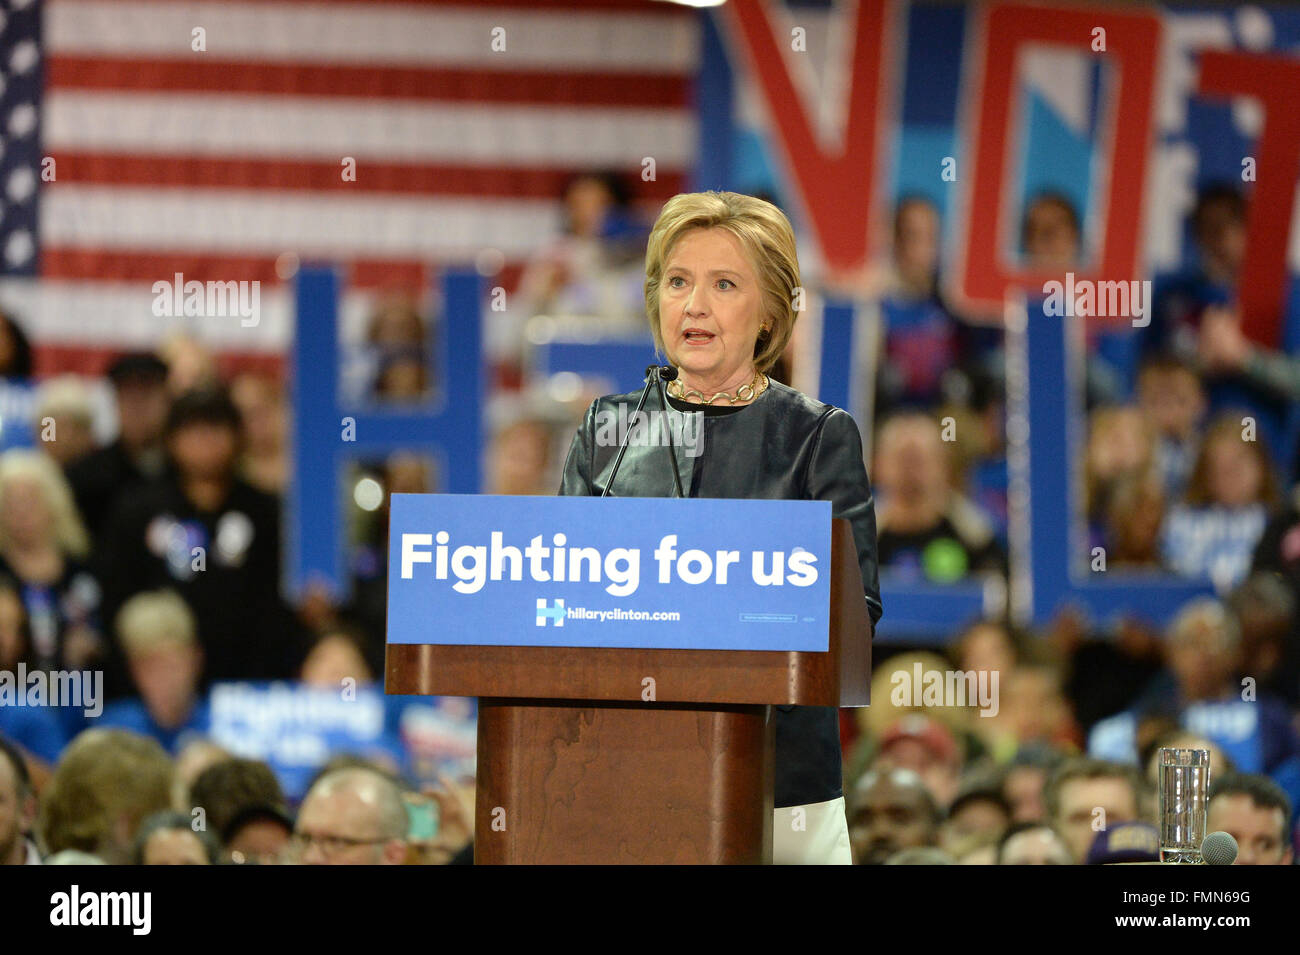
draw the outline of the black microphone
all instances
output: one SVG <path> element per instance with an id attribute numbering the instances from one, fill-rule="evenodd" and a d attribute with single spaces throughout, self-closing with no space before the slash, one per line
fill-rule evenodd
<path id="1" fill-rule="evenodd" d="M 628 420 L 628 432 L 624 435 L 609 478 L 601 495 L 602 498 L 609 495 L 627 449 L 634 422 L 638 419 L 648 398 L 651 388 L 658 385 L 661 407 L 667 412 L 667 405 L 664 388 L 664 381 L 676 380 L 678 372 L 676 368 L 670 365 L 649 365 L 645 370 L 646 382 L 635 410 Z M 677 469 L 676 458 L 671 445 L 671 429 L 669 429 L 669 450 L 672 460 L 672 466 L 675 488 L 679 497 L 684 497 Z"/>

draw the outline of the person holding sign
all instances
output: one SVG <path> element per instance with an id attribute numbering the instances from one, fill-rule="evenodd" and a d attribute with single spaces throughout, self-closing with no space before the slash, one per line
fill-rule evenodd
<path id="1" fill-rule="evenodd" d="M 701 416 L 701 439 L 691 454 L 656 441 L 610 441 L 610 429 L 597 427 L 613 415 L 625 420 L 641 393 L 606 396 L 592 403 L 570 447 L 560 489 L 561 495 L 826 500 L 852 525 L 872 625 L 881 617 L 877 564 L 874 504 L 857 425 L 848 412 L 819 402 L 767 376 L 790 339 L 803 299 L 794 233 L 786 216 L 770 202 L 731 192 L 679 194 L 665 204 L 647 240 L 645 302 L 656 346 L 678 370 L 668 387 L 669 414 Z M 778 863 L 852 863 L 843 792 L 837 710 L 829 707 L 779 707 L 776 718 L 774 861 Z M 615 474 L 616 459 L 623 443 L 628 446 Z M 692 433 L 674 425 L 670 433 Z"/>

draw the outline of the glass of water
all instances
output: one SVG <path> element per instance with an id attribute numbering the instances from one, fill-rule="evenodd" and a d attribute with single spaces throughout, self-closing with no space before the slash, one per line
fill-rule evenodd
<path id="1" fill-rule="evenodd" d="M 1200 848 L 1206 833 L 1207 806 L 1210 769 L 1208 751 L 1202 749 L 1162 748 L 1159 752 L 1158 777 L 1159 803 L 1160 855 L 1162 863 L 1202 863 Z"/>

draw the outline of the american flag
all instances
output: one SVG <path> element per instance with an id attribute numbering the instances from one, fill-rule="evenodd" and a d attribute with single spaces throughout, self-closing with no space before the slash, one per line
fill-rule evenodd
<path id="1" fill-rule="evenodd" d="M 390 287 L 424 288 L 441 264 L 472 261 L 486 249 L 505 256 L 501 283 L 510 289 L 526 259 L 561 230 L 561 184 L 576 170 L 613 168 L 638 177 L 645 156 L 656 160 L 656 180 L 639 184 L 641 199 L 660 201 L 683 189 L 695 148 L 693 85 L 700 45 L 698 13 L 674 5 L 636 0 L 479 0 L 471 3 L 417 2 L 90 0 L 6 0 L 0 42 L 3 218 L 0 222 L 0 302 L 21 321 L 37 346 L 38 371 L 99 369 L 105 351 L 154 345 L 172 329 L 150 311 L 152 285 L 181 273 L 187 281 L 261 281 L 262 322 L 247 329 L 237 319 L 189 321 L 184 329 L 220 350 L 270 356 L 282 354 L 292 327 L 286 264 L 301 259 L 344 264 L 352 296 Z"/>

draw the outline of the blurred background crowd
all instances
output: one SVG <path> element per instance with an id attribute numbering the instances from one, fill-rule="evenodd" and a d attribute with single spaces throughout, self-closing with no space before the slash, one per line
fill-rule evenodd
<path id="1" fill-rule="evenodd" d="M 1248 359 L 1229 368 L 1220 359 L 1239 250 L 1243 203 L 1234 193 L 1208 190 L 1196 210 L 1202 258 L 1194 275 L 1169 278 L 1150 328 L 1130 331 L 1141 356 L 1132 378 L 1095 374 L 1085 458 L 1091 536 L 1122 567 L 1211 577 L 1219 596 L 1193 601 L 1163 633 L 1134 616 L 1109 633 L 1069 610 L 1039 633 L 1013 627 L 1005 617 L 956 622 L 946 651 L 878 648 L 871 708 L 843 713 L 847 779 L 858 857 L 879 863 L 907 848 L 934 848 L 932 859 L 1086 861 L 1100 805 L 1109 823 L 1152 820 L 1152 753 L 1164 744 L 1207 746 L 1224 786 L 1212 816 L 1243 843 L 1243 859 L 1289 863 L 1293 845 L 1292 803 L 1300 793 L 1300 488 L 1294 467 L 1272 454 L 1265 438 L 1243 439 L 1242 416 L 1261 418 L 1295 398 L 1245 369 L 1288 360 L 1244 346 Z M 294 606 L 280 593 L 280 497 L 287 475 L 287 407 L 281 382 L 250 372 L 223 381 L 211 356 L 187 341 L 171 349 L 120 356 L 105 369 L 120 424 L 112 441 L 96 442 L 90 380 L 60 375 L 37 388 L 36 416 L 54 420 L 52 439 L 0 454 L 0 669 L 103 670 L 108 703 L 96 718 L 74 709 L 0 708 L 0 729 L 31 765 L 3 770 L 15 814 L 4 850 L 35 837 L 46 853 L 70 849 L 122 860 L 137 826 L 154 811 L 191 813 L 208 773 L 224 771 L 250 790 L 248 807 L 209 807 L 227 854 L 268 859 L 292 844 L 292 809 L 313 783 L 287 796 L 266 763 L 238 758 L 211 739 L 213 683 L 288 680 L 336 694 L 345 686 L 373 686 L 383 670 L 386 495 L 435 487 L 419 455 L 396 454 L 356 479 L 375 482 L 382 499 L 368 510 L 352 501 L 354 597 L 343 605 L 312 589 Z M 882 573 L 942 582 L 1008 573 L 999 330 L 963 320 L 938 295 L 935 210 L 911 200 L 898 207 L 893 260 L 872 275 L 885 319 L 872 447 Z M 319 770 L 338 758 L 365 764 L 325 779 L 343 801 L 369 786 L 441 811 L 440 837 L 468 836 L 464 799 L 472 781 L 472 701 L 444 718 L 462 745 L 425 739 L 425 763 L 413 773 L 421 729 L 403 711 L 427 702 L 386 699 L 373 750 L 318 753 Z M 605 177 L 577 177 L 563 196 L 572 225 L 561 237 L 529 267 L 523 288 L 547 289 L 516 307 L 550 315 L 556 295 L 582 299 L 601 287 L 636 286 L 635 219 Z M 498 386 L 485 478 L 494 493 L 553 494 L 556 467 L 584 399 L 565 403 Z M 431 322 L 411 306 L 384 301 L 374 311 L 359 362 L 374 369 L 368 386 L 380 401 L 423 400 Z M 893 679 L 915 669 L 999 674 L 995 713 L 970 707 L 894 705 Z M 1026 254 L 1070 255 L 1078 238 L 1060 199 L 1044 200 L 1025 224 Z M 321 825 L 352 858 L 367 827 L 343 813 Z M 102 830 L 67 824 L 57 815 L 106 798 Z M 257 834 L 283 836 L 272 854 L 242 850 L 245 821 Z M 19 318 L 4 317 L 10 356 L 25 351 Z M 165 844 L 179 824 L 173 815 L 144 829 Z M 524 377 L 512 356 L 497 359 L 498 380 Z M 146 793 L 114 785 L 123 775 L 155 781 Z M 955 417 L 960 441 L 942 439 L 942 418 Z M 39 825 L 25 794 L 43 793 Z"/>

